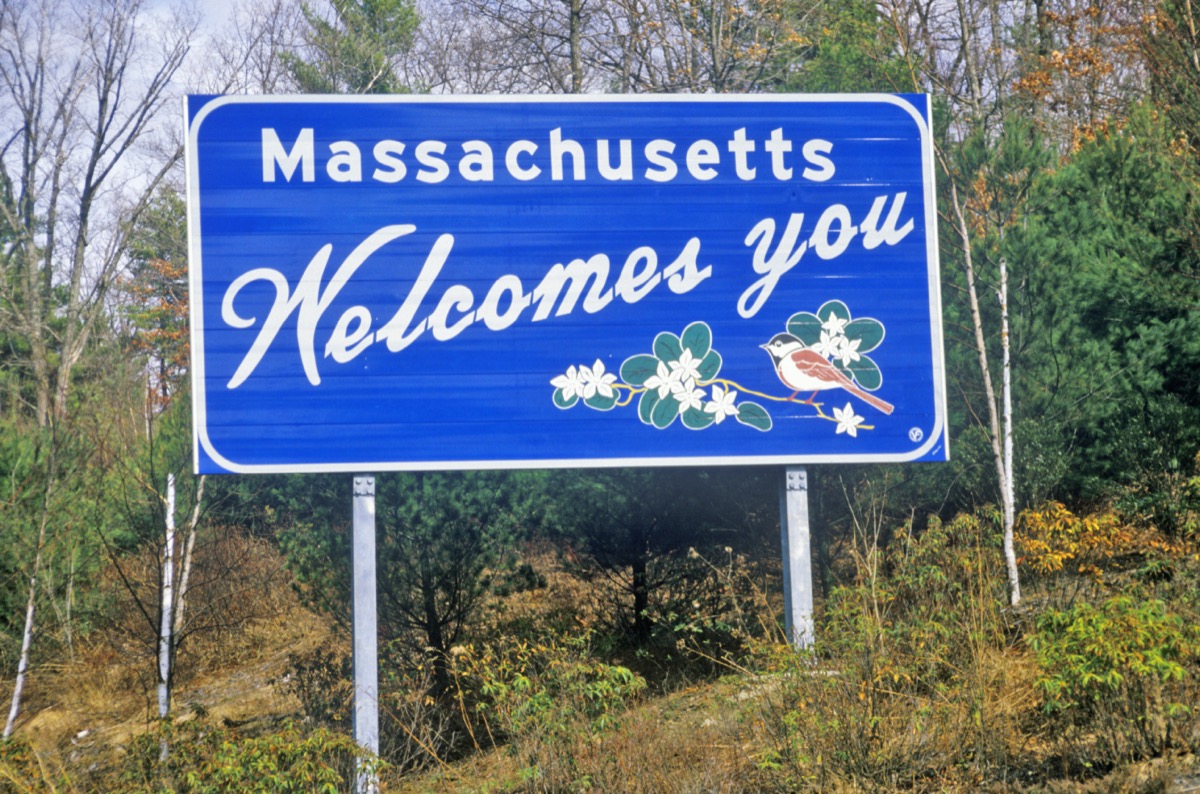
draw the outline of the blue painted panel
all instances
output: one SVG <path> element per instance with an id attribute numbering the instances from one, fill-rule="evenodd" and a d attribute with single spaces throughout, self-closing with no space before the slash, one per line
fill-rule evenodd
<path id="1" fill-rule="evenodd" d="M 772 96 L 523 98 L 189 97 L 188 165 L 196 467 L 200 473 L 462 468 L 944 460 L 948 456 L 928 101 L 921 95 Z"/>

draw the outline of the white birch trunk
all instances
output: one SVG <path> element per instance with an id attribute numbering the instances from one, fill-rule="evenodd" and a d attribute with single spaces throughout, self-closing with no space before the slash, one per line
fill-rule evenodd
<path id="1" fill-rule="evenodd" d="M 177 639 L 182 634 L 196 538 L 206 480 L 206 476 L 201 476 L 198 482 L 193 509 L 188 526 L 186 543 L 181 563 L 181 570 L 174 614 L 174 634 Z"/>
<path id="2" fill-rule="evenodd" d="M 1011 345 L 1009 324 L 1007 278 L 1007 261 L 1002 258 L 1000 262 L 1000 288 L 999 297 L 1001 313 L 1002 375 L 1004 477 L 1002 481 L 1002 492 L 1004 527 L 1004 550 L 1010 586 L 1011 606 L 1017 606 L 1021 599 L 1019 576 L 1014 545 L 1015 511 L 1015 484 L 1013 470 L 1013 419 L 1011 389 L 1011 366 L 1010 351 Z"/>
<path id="3" fill-rule="evenodd" d="M 1014 606 L 1020 601 L 1020 586 L 1012 535 L 1014 526 L 1015 492 L 1012 486 L 1012 424 L 1010 370 L 1007 307 L 1007 266 L 1002 262 L 1001 269 L 1002 353 L 1004 417 L 1003 435 L 994 386 L 991 378 L 981 312 L 979 305 L 970 239 L 965 213 L 956 188 L 952 181 L 951 186 L 951 206 L 954 212 L 963 252 L 969 299 L 977 351 L 988 411 L 989 425 L 989 438 L 995 463 L 1004 519 L 1004 547 L 1010 590 L 1010 601 Z"/>
<path id="4" fill-rule="evenodd" d="M 158 708 L 160 721 L 168 718 L 170 705 L 170 686 L 174 591 L 175 499 L 175 474 L 168 474 L 165 514 L 165 538 L 162 565 L 161 620 L 158 647 Z M 162 750 L 165 758 L 166 747 L 164 742 Z"/>
<path id="5" fill-rule="evenodd" d="M 3 734 L 5 740 L 11 737 L 20 710 L 28 666 L 30 649 L 35 628 L 35 604 L 49 515 L 50 502 L 55 480 L 56 463 L 52 456 L 50 464 L 49 473 L 41 514 L 32 575 L 29 584 L 29 590 L 23 636 L 17 671 L 10 708 Z"/>
<path id="6" fill-rule="evenodd" d="M 28 663 L 29 653 L 34 628 L 35 602 L 38 571 L 41 559 L 40 543 L 39 549 L 35 559 L 34 573 L 30 580 L 29 591 L 22 644 L 10 708 L 3 735 L 4 740 L 9 739 L 13 731 L 16 720 L 19 714 Z"/>

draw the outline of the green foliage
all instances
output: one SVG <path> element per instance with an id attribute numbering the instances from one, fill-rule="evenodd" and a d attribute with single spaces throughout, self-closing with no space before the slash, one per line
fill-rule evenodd
<path id="1" fill-rule="evenodd" d="M 71 777 L 66 771 L 61 769 L 53 770 L 45 758 L 39 757 L 38 753 L 25 742 L 18 738 L 0 740 L 0 794 L 33 794 L 41 792 L 73 791 Z"/>
<path id="2" fill-rule="evenodd" d="M 575 638 L 545 637 L 540 641 L 493 644 L 464 648 L 455 658 L 456 681 L 471 694 L 482 721 L 520 758 L 537 790 L 570 790 L 582 785 L 581 772 L 574 759 L 578 742 L 594 742 L 596 734 L 620 730 L 621 715 L 646 688 L 646 681 L 627 668 L 602 662 L 593 656 L 587 634 Z"/>
<path id="3" fill-rule="evenodd" d="M 290 654 L 288 660 L 287 689 L 299 699 L 305 719 L 323 728 L 347 727 L 350 723 L 353 705 L 353 685 L 350 659 L 328 648 L 319 648 L 308 654 Z"/>
<path id="4" fill-rule="evenodd" d="M 429 648 L 439 669 L 435 689 L 443 691 L 448 683 L 442 661 L 472 618 L 489 589 L 492 571 L 501 566 L 521 525 L 533 510 L 537 489 L 524 484 L 531 475 L 490 472 L 468 473 L 389 474 L 376 478 L 376 518 L 380 632 L 385 641 L 400 640 L 419 653 Z M 349 477 L 292 477 L 276 480 L 270 492 L 260 495 L 271 511 L 288 519 L 277 537 L 307 601 L 344 619 L 350 606 L 349 519 L 351 500 Z"/>
<path id="5" fill-rule="evenodd" d="M 1121 594 L 1094 604 L 1083 601 L 1066 610 L 1051 610 L 1038 617 L 1036 631 L 1028 640 L 1036 653 L 1039 669 L 1037 684 L 1045 711 L 1052 716 L 1050 727 L 1062 731 L 1059 736 L 1084 746 L 1093 731 L 1097 737 L 1094 756 L 1106 764 L 1156 755 L 1171 747 L 1173 729 L 1189 715 L 1193 704 L 1178 684 L 1184 680 L 1200 649 L 1200 632 L 1157 600 L 1140 600 Z"/>
<path id="6" fill-rule="evenodd" d="M 998 287 L 998 270 L 1003 262 L 1008 270 L 1014 404 L 1017 424 L 1016 480 L 1020 502 L 1033 505 L 1046 498 L 1106 499 L 1164 472 L 1185 472 L 1200 445 L 1200 320 L 1193 308 L 1200 299 L 1196 276 L 1200 255 L 1194 230 L 1197 226 L 1196 175 L 1180 154 L 1162 117 L 1141 108 L 1122 126 L 1101 127 L 1093 139 L 1056 164 L 1047 141 L 1032 122 L 1007 117 L 997 130 L 979 128 L 962 141 L 944 141 L 952 181 L 966 213 L 994 384 L 1000 384 L 998 303 L 987 299 Z M 987 417 L 971 313 L 967 306 L 957 222 L 943 225 L 948 373 L 950 392 L 962 400 L 951 406 L 952 433 L 959 441 L 954 468 L 973 482 L 965 491 L 978 501 L 997 498 L 986 477 L 991 450 L 953 431 Z"/>
<path id="7" fill-rule="evenodd" d="M 1171 150 L 1168 132 L 1151 112 L 1141 111 L 1121 130 L 1110 130 L 1082 148 L 1069 162 L 1039 184 L 1034 198 L 1041 210 L 1006 238 L 1010 259 L 1025 274 L 1022 288 L 1024 321 L 1017 343 L 1022 351 L 1017 364 L 1024 413 L 1058 419 L 1071 446 L 1079 451 L 1066 477 L 1070 492 L 1090 496 L 1139 480 L 1151 472 L 1180 471 L 1200 447 L 1200 318 L 1193 309 L 1200 297 L 1195 276 L 1200 256 L 1192 241 L 1198 217 L 1194 185 Z"/>
<path id="8" fill-rule="evenodd" d="M 90 629 L 108 595 L 87 586 L 101 566 L 101 533 L 109 535 L 117 544 L 127 542 L 130 535 L 114 515 L 116 499 L 111 491 L 112 471 L 85 435 L 64 425 L 40 429 L 21 421 L 0 421 L 0 607 L 0 664 L 14 670 L 20 645 L 31 578 L 37 574 L 34 660 L 57 655 Z M 40 555 L 40 569 L 34 569 Z"/>
<path id="9" fill-rule="evenodd" d="M 1065 611 L 1051 610 L 1040 616 L 1037 622 L 1037 632 L 1030 640 L 1044 674 L 1037 682 L 1045 697 L 1044 708 L 1049 712 L 1093 707 L 1120 687 L 1128 677 L 1141 677 L 1163 682 L 1181 679 L 1185 671 L 1179 660 L 1186 661 L 1191 653 L 1181 618 L 1167 613 L 1165 605 L 1158 601 L 1137 602 L 1129 596 L 1115 596 L 1095 606 L 1085 601 Z"/>
<path id="10" fill-rule="evenodd" d="M 715 558 L 726 545 L 736 551 L 761 541 L 766 525 L 775 523 L 774 505 L 778 484 L 771 471 L 732 469 L 655 469 L 552 473 L 544 482 L 548 496 L 544 524 L 583 555 L 581 570 L 603 582 L 607 591 L 605 609 L 610 628 L 620 641 L 642 646 L 654 636 L 666 652 L 655 657 L 661 664 L 669 661 L 676 641 L 673 628 L 694 611 L 693 602 L 711 603 L 708 596 L 721 585 L 694 550 Z M 772 513 L 760 512 L 763 503 L 772 505 Z M 732 601 L 722 601 L 721 610 L 732 608 Z"/>
<path id="11" fill-rule="evenodd" d="M 992 689 L 1021 671 L 1019 655 L 1012 650 L 1001 610 L 1005 581 L 994 515 L 961 515 L 946 524 L 934 518 L 922 533 L 906 528 L 884 534 L 882 525 L 860 525 L 845 583 L 834 588 L 816 632 L 815 652 L 766 648 L 761 664 L 787 674 L 757 709 L 765 733 L 760 769 L 783 790 L 837 790 L 841 787 L 871 790 L 945 790 L 978 778 L 982 771 L 1009 763 L 1010 737 L 1024 715 L 1013 713 Z"/>
<path id="12" fill-rule="evenodd" d="M 786 53 L 794 59 L 784 71 L 786 77 L 781 81 L 780 90 L 818 93 L 829 92 L 900 92 L 917 90 L 911 74 L 902 60 L 896 56 L 895 31 L 888 28 L 879 14 L 875 3 L 862 0 L 828 0 L 815 6 L 803 8 L 808 16 L 799 32 L 801 39 L 798 57 L 792 52 Z"/>
<path id="13" fill-rule="evenodd" d="M 131 230 L 128 243 L 131 265 L 126 287 L 130 301 L 122 310 L 134 327 L 130 344 L 133 352 L 148 356 L 149 372 L 155 389 L 156 405 L 161 409 L 182 386 L 188 367 L 188 330 L 186 210 L 182 197 L 174 191 L 162 190 L 154 197 Z"/>
<path id="14" fill-rule="evenodd" d="M 228 791 L 243 794 L 274 794 L 278 792 L 338 792 L 348 790 L 354 778 L 355 760 L 363 752 L 350 737 L 322 729 L 306 731 L 289 724 L 277 730 L 257 736 L 242 736 L 231 730 L 191 724 L 143 734 L 134 740 L 121 780 L 121 791 L 129 793 L 171 791 L 181 794 L 223 794 Z M 163 765 L 159 762 L 160 741 L 168 742 L 169 751 L 167 763 Z"/>
<path id="15" fill-rule="evenodd" d="M 412 0 L 329 0 L 334 19 L 327 19 L 306 3 L 301 6 L 307 26 L 306 51 L 299 54 L 283 52 L 281 59 L 302 92 L 311 93 L 390 94 L 408 91 L 395 69 L 394 58 L 410 49 L 419 18 Z"/>

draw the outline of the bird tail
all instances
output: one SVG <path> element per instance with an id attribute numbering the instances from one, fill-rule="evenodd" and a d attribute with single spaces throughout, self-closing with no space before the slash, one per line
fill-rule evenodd
<path id="1" fill-rule="evenodd" d="M 851 393 L 863 400 L 887 415 L 890 415 L 894 409 L 893 405 L 867 392 L 856 386 L 848 389 Z"/>

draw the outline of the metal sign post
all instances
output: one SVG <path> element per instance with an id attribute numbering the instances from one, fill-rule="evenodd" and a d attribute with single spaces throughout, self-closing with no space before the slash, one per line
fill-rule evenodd
<path id="1" fill-rule="evenodd" d="M 373 755 L 378 755 L 379 749 L 377 629 L 376 594 L 375 477 L 367 475 L 354 476 L 353 495 L 353 531 L 352 571 L 354 699 L 354 736 L 357 743 Z M 372 764 L 365 764 L 359 759 L 356 787 L 357 794 L 374 794 L 378 789 L 378 779 Z"/>
<path id="2" fill-rule="evenodd" d="M 810 649 L 814 641 L 812 572 L 807 477 L 806 467 L 789 465 L 786 469 L 781 496 L 781 531 L 786 632 L 789 640 L 797 649 Z"/>

